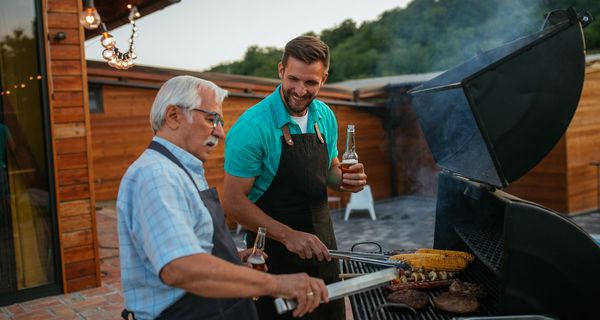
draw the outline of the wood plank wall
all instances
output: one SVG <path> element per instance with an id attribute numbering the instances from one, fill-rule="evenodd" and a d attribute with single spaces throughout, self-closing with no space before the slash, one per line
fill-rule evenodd
<path id="1" fill-rule="evenodd" d="M 600 161 L 600 63 L 587 67 L 583 91 L 577 111 L 566 134 L 567 140 L 566 152 L 568 161 L 567 172 L 567 180 L 568 212 L 574 213 L 594 210 L 598 209 L 598 183 L 597 168 L 589 163 Z"/>
<path id="2" fill-rule="evenodd" d="M 127 168 L 147 146 L 152 136 L 149 124 L 148 115 L 157 90 L 108 85 L 102 85 L 104 112 L 91 114 L 92 142 L 93 150 L 96 199 L 101 200 L 116 199 L 120 179 Z M 357 110 L 353 107 L 329 104 L 338 118 L 339 130 L 338 149 L 341 157 L 345 147 L 346 125 L 354 122 L 357 127 L 357 146 L 360 159 L 365 164 L 375 199 L 391 197 L 390 180 L 390 166 L 387 154 L 388 144 L 380 118 L 367 112 Z M 262 95 L 242 97 L 232 95 L 226 99 L 223 106 L 227 132 L 242 113 L 261 99 Z M 209 185 L 214 186 L 218 190 L 222 187 L 224 170 L 224 142 L 215 149 L 206 165 L 206 174 Z M 227 90 L 240 91 L 231 82 L 211 79 Z M 342 201 L 347 201 L 349 196 L 344 193 L 331 193 L 342 197 Z M 274 85 L 268 89 L 273 90 Z"/>
<path id="3" fill-rule="evenodd" d="M 594 161 L 600 161 L 600 149 L 598 145 L 600 138 L 600 66 L 586 68 L 586 72 L 583 89 L 578 108 L 566 133 L 552 151 L 545 157 L 543 161 L 524 176 L 514 182 L 507 188 L 507 192 L 550 208 L 562 213 L 575 214 L 597 209 L 598 182 L 596 167 L 589 164 Z"/>
<path id="4" fill-rule="evenodd" d="M 567 143 L 564 135 L 552 150 L 543 160 L 524 176 L 511 183 L 505 191 L 516 196 L 539 204 L 560 212 L 568 212 L 567 199 L 567 185 L 566 172 L 567 168 L 566 145 Z"/>
<path id="5" fill-rule="evenodd" d="M 346 138 L 347 132 L 347 124 L 355 124 L 355 133 L 356 151 L 359 157 L 359 161 L 364 165 L 367 176 L 368 183 L 376 200 L 388 198 L 392 196 L 391 182 L 391 168 L 389 154 L 389 140 L 383 126 L 382 119 L 372 113 L 352 107 L 329 104 L 336 116 L 338 123 L 338 156 L 339 160 L 345 151 Z M 341 197 L 341 205 L 343 206 L 349 201 L 350 193 L 346 192 L 336 192 L 329 190 L 329 194 Z"/>
<path id="6" fill-rule="evenodd" d="M 103 92 L 104 112 L 91 114 L 92 152 L 94 162 L 95 189 L 97 201 L 115 199 L 121 178 L 130 164 L 140 155 L 147 146 L 153 135 L 149 122 L 149 109 L 158 90 L 148 89 L 109 86 L 104 86 Z"/>
<path id="7" fill-rule="evenodd" d="M 47 42 L 47 62 L 49 79 L 52 136 L 58 210 L 58 220 L 64 292 L 69 292 L 99 286 L 101 282 L 100 274 L 95 212 L 95 206 L 91 149 L 90 122 L 88 110 L 86 64 L 83 45 L 83 31 L 78 22 L 78 16 L 82 9 L 82 2 L 75 0 L 48 0 L 45 4 L 45 30 Z M 61 30 L 68 36 L 63 41 L 57 42 L 51 39 Z"/>

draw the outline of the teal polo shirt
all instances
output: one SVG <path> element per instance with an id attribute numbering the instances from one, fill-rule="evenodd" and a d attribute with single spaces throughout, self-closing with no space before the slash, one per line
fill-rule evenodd
<path id="1" fill-rule="evenodd" d="M 255 177 L 256 179 L 248 197 L 251 201 L 255 202 L 261 197 L 271 184 L 277 172 L 282 149 L 282 129 L 284 125 L 289 124 L 290 134 L 302 134 L 301 129 L 291 118 L 285 107 L 280 94 L 280 85 L 273 93 L 243 113 L 226 135 L 225 146 L 225 170 L 229 175 L 245 178 Z M 316 121 L 326 142 L 330 166 L 332 159 L 338 156 L 337 144 L 338 132 L 336 119 L 332 110 L 323 102 L 316 99 L 308 106 L 308 114 L 307 133 L 315 133 L 313 125 Z"/>

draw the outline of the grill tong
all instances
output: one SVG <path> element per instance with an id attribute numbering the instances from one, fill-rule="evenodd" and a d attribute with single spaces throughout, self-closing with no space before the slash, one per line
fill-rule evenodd
<path id="1" fill-rule="evenodd" d="M 398 268 L 388 268 L 382 270 L 347 280 L 333 283 L 328 285 L 327 286 L 329 300 L 334 300 L 365 291 L 377 287 L 394 279 L 398 276 Z M 274 302 L 278 314 L 282 314 L 296 308 L 297 304 L 296 300 L 290 300 L 282 298 L 276 298 Z"/>

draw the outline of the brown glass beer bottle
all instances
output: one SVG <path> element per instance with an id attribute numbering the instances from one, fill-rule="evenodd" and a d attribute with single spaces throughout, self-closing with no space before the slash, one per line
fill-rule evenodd
<path id="1" fill-rule="evenodd" d="M 349 169 L 351 166 L 358 163 L 358 156 L 356 152 L 355 143 L 355 128 L 354 124 L 348 124 L 347 130 L 346 141 L 346 148 L 344 153 L 342 157 L 341 167 L 342 177 L 343 178 L 344 173 L 353 173 L 353 171 Z M 342 179 L 342 186 L 346 188 L 351 188 L 355 186 L 344 184 Z"/>
<path id="2" fill-rule="evenodd" d="M 261 271 L 266 271 L 266 265 L 263 253 L 265 245 L 266 231 L 266 227 L 259 227 L 251 255 L 248 257 L 247 262 L 251 264 L 254 269 Z"/>

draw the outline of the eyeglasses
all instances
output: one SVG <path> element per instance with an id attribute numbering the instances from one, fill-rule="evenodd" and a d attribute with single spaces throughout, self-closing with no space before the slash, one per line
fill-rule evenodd
<path id="1" fill-rule="evenodd" d="M 194 108 L 189 110 L 198 111 L 209 115 L 212 116 L 212 120 L 211 118 L 213 128 L 215 128 L 219 125 L 217 124 L 221 124 L 222 127 L 224 127 L 224 122 L 220 115 L 216 112 L 213 112 L 209 111 L 199 108 Z"/>

